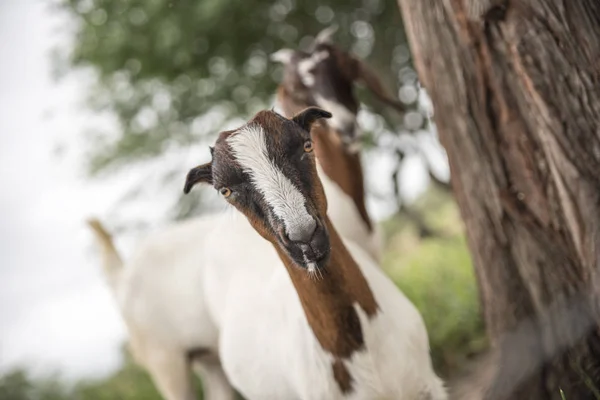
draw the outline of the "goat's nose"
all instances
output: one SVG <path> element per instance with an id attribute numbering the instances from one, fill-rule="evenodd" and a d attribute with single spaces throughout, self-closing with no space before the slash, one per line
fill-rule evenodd
<path id="1" fill-rule="evenodd" d="M 307 219 L 302 220 L 297 223 L 290 229 L 289 228 L 288 237 L 291 241 L 296 242 L 309 243 L 315 231 L 317 226 L 316 222 L 313 218 Z"/>

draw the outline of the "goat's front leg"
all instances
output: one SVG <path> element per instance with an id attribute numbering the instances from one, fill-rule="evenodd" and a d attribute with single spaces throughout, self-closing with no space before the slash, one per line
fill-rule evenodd
<path id="1" fill-rule="evenodd" d="M 196 359 L 193 365 L 195 370 L 201 378 L 204 392 L 204 399 L 209 400 L 234 400 L 238 399 L 234 390 L 226 376 L 223 370 L 219 359 L 215 356 L 209 356 Z"/>
<path id="2" fill-rule="evenodd" d="M 153 347 L 151 353 L 146 358 L 146 366 L 153 380 L 161 395 L 167 400 L 196 400 L 197 398 L 192 380 L 192 373 L 187 355 L 183 352 L 172 349 Z"/>

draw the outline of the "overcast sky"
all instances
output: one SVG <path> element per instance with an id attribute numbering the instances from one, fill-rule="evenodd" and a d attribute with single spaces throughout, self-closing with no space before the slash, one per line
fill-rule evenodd
<path id="1" fill-rule="evenodd" d="M 52 154 L 57 141 L 77 137 L 87 117 L 79 108 L 82 75 L 57 86 L 50 79 L 49 51 L 58 40 L 62 40 L 58 30 L 64 22 L 51 13 L 41 0 L 5 0 L 0 3 L 0 132 L 0 179 L 3 189 L 0 198 L 0 369 L 24 363 L 39 370 L 59 369 L 67 374 L 78 376 L 106 372 L 118 364 L 118 345 L 124 336 L 124 330 L 111 298 L 101 278 L 98 262 L 91 251 L 91 237 L 82 222 L 91 214 L 103 214 L 119 193 L 119 182 L 114 180 L 92 185 L 85 182 L 76 158 L 67 154 L 59 159 Z"/>
<path id="2" fill-rule="evenodd" d="M 83 73 L 75 74 L 59 85 L 51 79 L 50 51 L 57 44 L 66 44 L 69 22 L 49 10 L 43 0 L 2 0 L 0 4 L 0 137 L 0 182 L 3 188 L 0 198 L 0 370 L 22 365 L 44 372 L 57 370 L 72 378 L 106 373 L 119 365 L 119 345 L 125 337 L 125 331 L 111 296 L 103 281 L 92 238 L 83 222 L 91 215 L 105 216 L 131 183 L 143 175 L 139 168 L 119 172 L 116 176 L 91 182 L 85 178 L 82 168 L 80 145 L 84 126 L 94 123 L 110 123 L 86 112 L 80 103 L 90 76 Z M 375 157 L 367 161 L 370 168 L 368 180 L 372 187 L 393 163 L 384 157 Z M 405 171 L 405 190 L 410 196 L 423 186 L 423 172 L 409 166 Z M 164 209 L 154 198 L 144 206 L 136 203 L 136 210 L 150 220 L 158 219 Z M 385 216 L 389 211 L 370 201 L 370 211 L 379 217 Z M 56 156 L 56 143 L 70 143 L 66 151 Z M 117 238 L 126 256 L 131 249 L 123 238 Z M 194 165 L 195 160 L 184 160 L 187 165 Z"/>

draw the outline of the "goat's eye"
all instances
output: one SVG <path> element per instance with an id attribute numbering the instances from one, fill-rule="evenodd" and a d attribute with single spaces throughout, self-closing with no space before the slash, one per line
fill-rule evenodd
<path id="1" fill-rule="evenodd" d="M 229 188 L 225 187 L 219 190 L 220 194 L 224 197 L 227 198 L 231 195 L 232 191 Z"/>
<path id="2" fill-rule="evenodd" d="M 304 144 L 303 149 L 304 147 L 304 152 L 309 153 L 313 151 L 313 144 L 312 140 L 307 140 Z"/>

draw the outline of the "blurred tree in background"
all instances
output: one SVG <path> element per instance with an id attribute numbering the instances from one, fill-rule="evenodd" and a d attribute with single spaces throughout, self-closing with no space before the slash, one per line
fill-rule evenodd
<path id="1" fill-rule="evenodd" d="M 300 2 L 293 0 L 261 1 L 201 0 L 57 0 L 59 8 L 75 21 L 74 41 L 70 47 L 61 49 L 56 64 L 60 72 L 89 67 L 95 72 L 95 83 L 87 101 L 93 109 L 116 117 L 116 127 L 104 130 L 90 128 L 86 137 L 88 169 L 91 175 L 136 161 L 165 157 L 201 144 L 205 145 L 226 125 L 235 125 L 260 109 L 272 107 L 276 85 L 280 81 L 281 67 L 269 61 L 269 55 L 282 48 L 306 48 L 318 32 L 333 24 L 340 27 L 334 39 L 339 45 L 367 61 L 393 94 L 412 106 L 403 117 L 385 109 L 362 90 L 359 95 L 376 113 L 362 126 L 367 133 L 366 142 L 377 143 L 382 134 L 395 137 L 386 141 L 386 150 L 395 155 L 393 146 L 407 148 L 409 133 L 422 129 L 427 121 L 417 104 L 418 86 L 397 5 L 393 0 L 329 1 L 308 0 Z M 181 181 L 181 171 L 188 167 L 176 164 L 162 171 L 165 181 Z M 198 203 L 198 198 L 191 197 L 181 201 L 178 217 L 183 217 L 194 211 L 192 204 Z"/>
<path id="2" fill-rule="evenodd" d="M 9 372 L 4 375 L 0 376 L 0 400 L 59 400 L 68 399 L 69 391 L 64 384 L 60 383 L 57 377 L 48 377 L 40 379 L 35 379 L 31 377 L 30 373 L 23 369 L 16 369 Z"/>

